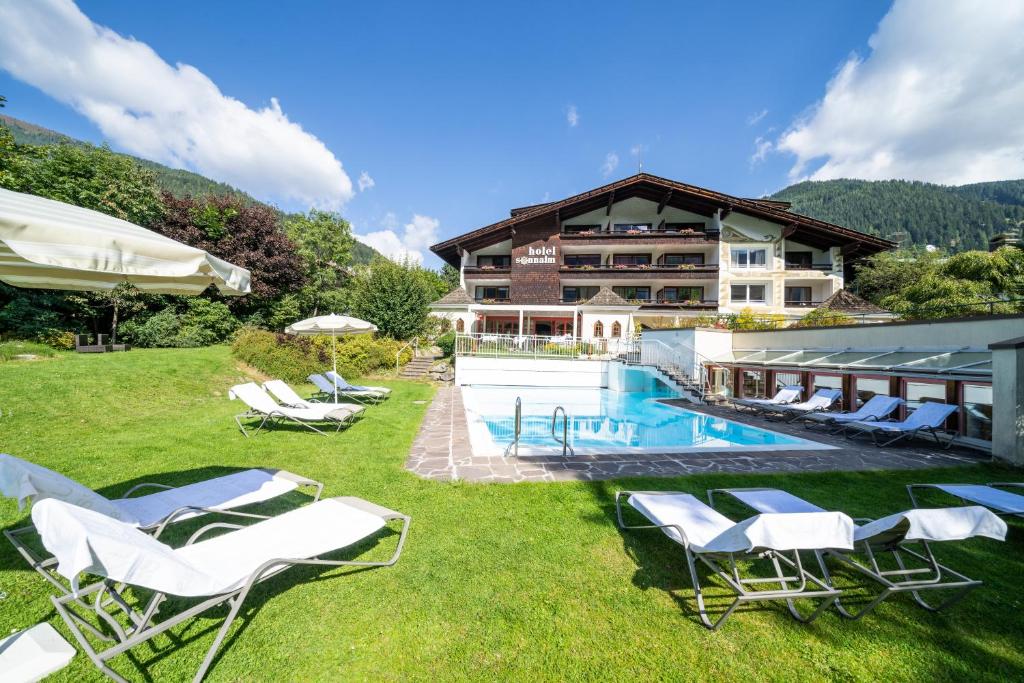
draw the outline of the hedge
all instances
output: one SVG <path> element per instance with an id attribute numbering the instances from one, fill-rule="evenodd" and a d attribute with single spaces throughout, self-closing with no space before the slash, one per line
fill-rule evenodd
<path id="1" fill-rule="evenodd" d="M 253 328 L 243 328 L 237 334 L 232 346 L 233 356 L 270 376 L 290 382 L 305 382 L 310 374 L 323 372 L 332 369 L 331 336 L 296 337 L 291 335 L 277 334 Z M 358 377 L 377 369 L 393 367 L 401 344 L 389 338 L 374 338 L 370 335 L 358 335 L 337 338 L 337 356 L 338 372 L 344 377 Z M 411 348 L 402 352 L 401 362 L 406 364 L 412 357 Z"/>

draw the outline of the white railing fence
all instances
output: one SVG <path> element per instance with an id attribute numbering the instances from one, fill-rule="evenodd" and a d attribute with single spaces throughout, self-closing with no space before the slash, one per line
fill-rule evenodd
<path id="1" fill-rule="evenodd" d="M 591 358 L 602 358 L 617 354 L 620 340 L 610 339 L 583 340 L 569 336 L 548 336 L 476 333 L 458 333 L 455 340 L 455 356 L 503 357 L 518 358 L 563 358 L 568 359 Z"/>

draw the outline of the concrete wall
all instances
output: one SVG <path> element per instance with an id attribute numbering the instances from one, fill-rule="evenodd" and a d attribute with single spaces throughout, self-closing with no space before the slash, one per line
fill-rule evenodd
<path id="1" fill-rule="evenodd" d="M 993 350 L 993 408 L 992 451 L 994 457 L 1024 467 L 1024 339 L 1018 339 L 1005 344 L 997 344 Z"/>
<path id="2" fill-rule="evenodd" d="M 473 384 L 512 385 L 555 387 L 562 386 L 599 388 L 608 387 L 609 362 L 596 360 L 526 359 L 461 356 L 456 361 L 455 383 L 459 385 Z"/>

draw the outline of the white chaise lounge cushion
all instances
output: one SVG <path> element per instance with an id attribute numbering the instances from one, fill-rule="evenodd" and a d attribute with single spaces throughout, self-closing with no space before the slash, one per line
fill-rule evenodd
<path id="1" fill-rule="evenodd" d="M 56 498 L 75 505 L 95 511 L 121 521 L 132 522 L 132 516 L 98 493 L 52 470 L 8 454 L 0 454 L 0 491 L 4 496 L 17 499 L 20 510 L 28 500 L 36 501 L 47 498 Z"/>
<path id="2" fill-rule="evenodd" d="M 1003 541 L 1007 532 L 1007 523 L 987 509 L 979 506 L 968 506 L 959 508 L 913 509 L 885 517 L 856 528 L 855 537 L 856 542 L 869 541 L 876 543 L 882 541 L 952 541 L 981 536 Z"/>
<path id="3" fill-rule="evenodd" d="M 738 523 L 734 523 L 692 495 L 686 494 L 633 494 L 628 502 L 654 523 L 661 525 L 676 525 L 682 528 L 692 551 L 700 553 L 742 553 L 772 550 L 852 549 L 854 523 L 847 515 L 837 512 L 816 512 L 785 514 L 760 514 Z M 671 527 L 665 527 L 664 532 L 674 540 L 681 542 L 678 531 Z"/>
<path id="4" fill-rule="evenodd" d="M 263 388 L 253 382 L 232 386 L 229 390 L 229 398 L 242 400 L 251 409 L 264 415 L 279 414 L 300 421 L 321 421 L 334 420 L 343 421 L 351 415 L 352 411 L 332 404 L 313 407 L 291 408 L 279 405 Z"/>
<path id="5" fill-rule="evenodd" d="M 935 488 L 966 500 L 980 504 L 1004 513 L 1024 513 L 1024 496 L 996 488 L 984 485 L 958 484 L 932 484 Z"/>
<path id="6" fill-rule="evenodd" d="M 248 527 L 177 549 L 173 549 L 132 526 L 76 506 L 50 499 L 33 506 L 32 518 L 46 548 L 58 561 L 57 571 L 70 581 L 77 593 L 79 576 L 85 571 L 120 582 L 183 597 L 215 596 L 240 588 L 260 566 L 271 560 L 312 558 L 355 543 L 382 528 L 386 520 L 335 499 L 323 500 L 263 521 Z"/>

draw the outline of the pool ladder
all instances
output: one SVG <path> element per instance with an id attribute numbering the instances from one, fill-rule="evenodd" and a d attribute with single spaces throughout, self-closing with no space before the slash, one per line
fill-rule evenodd
<path id="1" fill-rule="evenodd" d="M 521 433 L 521 412 L 522 406 L 521 397 L 516 398 L 514 417 L 514 439 L 505 449 L 503 456 L 507 458 L 511 451 L 514 457 L 518 457 L 518 449 Z"/>
<path id="2" fill-rule="evenodd" d="M 565 457 L 567 450 L 570 455 L 575 455 L 573 448 L 569 446 L 567 437 L 568 429 L 568 420 L 566 410 L 561 406 L 557 406 L 553 412 L 551 426 L 551 433 L 554 440 L 562 446 L 562 456 Z M 563 419 L 562 426 L 562 437 L 560 440 L 556 433 L 557 418 L 560 411 Z"/>

